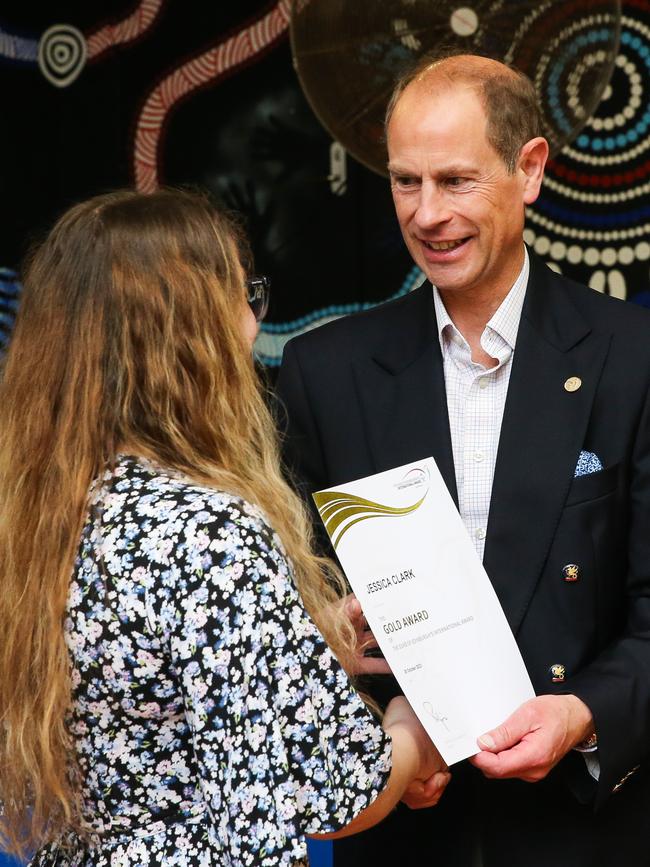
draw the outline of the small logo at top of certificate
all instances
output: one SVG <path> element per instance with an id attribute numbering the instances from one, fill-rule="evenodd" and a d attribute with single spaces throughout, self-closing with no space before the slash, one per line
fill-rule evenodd
<path id="1" fill-rule="evenodd" d="M 407 488 L 428 486 L 430 482 L 430 474 L 427 466 L 422 467 L 411 467 L 399 482 L 397 482 L 394 487 L 400 490 Z"/>

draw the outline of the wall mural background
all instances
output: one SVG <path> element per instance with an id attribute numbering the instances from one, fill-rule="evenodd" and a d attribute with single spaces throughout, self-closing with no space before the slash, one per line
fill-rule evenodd
<path id="1" fill-rule="evenodd" d="M 8 340 L 19 296 L 16 272 L 26 249 L 70 203 L 108 189 L 134 185 L 146 191 L 158 183 L 202 186 L 245 217 L 258 271 L 272 277 L 273 294 L 270 312 L 256 345 L 260 362 L 276 368 L 286 339 L 304 329 L 409 291 L 422 279 L 403 247 L 393 212 L 387 181 L 355 162 L 323 129 L 307 103 L 293 69 L 288 39 L 290 0 L 266 3 L 253 0 L 208 4 L 195 0 L 116 0 L 100 4 L 5 0 L 0 11 L 0 193 L 2 204 L 0 243 L 0 346 Z M 550 163 L 542 195 L 527 215 L 526 241 L 555 268 L 599 290 L 650 307 L 650 0 L 624 0 L 620 48 L 611 82 L 598 108 L 578 138 Z M 584 38 L 598 43 L 598 22 Z"/>
<path id="2" fill-rule="evenodd" d="M 305 99 L 292 66 L 288 40 L 289 0 L 267 3 L 250 0 L 207 6 L 195 0 L 148 0 L 102 3 L 101 11 L 81 2 L 60 2 L 51 7 L 7 0 L 0 15 L 0 96 L 5 133 L 0 138 L 0 179 L 4 216 L 0 242 L 0 267 L 15 269 L 28 244 L 71 202 L 112 187 L 135 184 L 149 190 L 157 183 L 197 185 L 211 190 L 219 199 L 245 216 L 259 270 L 273 278 L 273 302 L 257 346 L 261 362 L 277 366 L 285 340 L 299 330 L 411 290 L 421 278 L 403 249 L 385 181 L 354 161 L 322 128 Z M 555 268 L 601 291 L 646 304 L 650 280 L 650 0 L 624 0 L 620 49 L 612 80 L 596 112 L 577 140 L 550 163 L 541 199 L 528 212 L 527 241 Z M 599 24 L 594 18 L 592 32 L 584 34 L 598 48 Z M 0 295 L 5 294 L 9 274 L 3 272 Z"/>

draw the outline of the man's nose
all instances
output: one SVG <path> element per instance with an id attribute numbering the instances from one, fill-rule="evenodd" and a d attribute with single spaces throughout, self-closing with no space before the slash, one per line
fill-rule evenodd
<path id="1" fill-rule="evenodd" d="M 436 184 L 430 181 L 424 181 L 421 186 L 419 203 L 415 215 L 415 220 L 418 226 L 423 229 L 429 229 L 443 223 L 448 222 L 451 218 L 451 212 L 448 199 L 444 191 Z"/>

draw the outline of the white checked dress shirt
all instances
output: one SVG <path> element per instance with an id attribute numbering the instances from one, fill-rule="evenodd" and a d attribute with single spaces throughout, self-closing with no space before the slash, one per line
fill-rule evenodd
<path id="1" fill-rule="evenodd" d="M 490 370 L 472 361 L 469 344 L 452 322 L 436 287 L 433 292 L 443 364 L 460 514 L 481 559 L 483 555 L 498 444 L 517 335 L 529 274 L 529 257 L 524 247 L 524 263 L 521 271 L 507 295 L 486 326 L 481 337 L 481 347 L 499 363 Z"/>

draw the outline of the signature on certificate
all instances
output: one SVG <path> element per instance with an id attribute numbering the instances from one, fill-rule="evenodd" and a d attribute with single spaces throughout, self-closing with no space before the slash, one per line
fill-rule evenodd
<path id="1" fill-rule="evenodd" d="M 424 709 L 435 721 L 443 726 L 448 733 L 450 730 L 447 724 L 448 717 L 443 715 L 438 711 L 433 708 L 432 704 L 428 701 L 424 701 L 423 704 Z"/>

